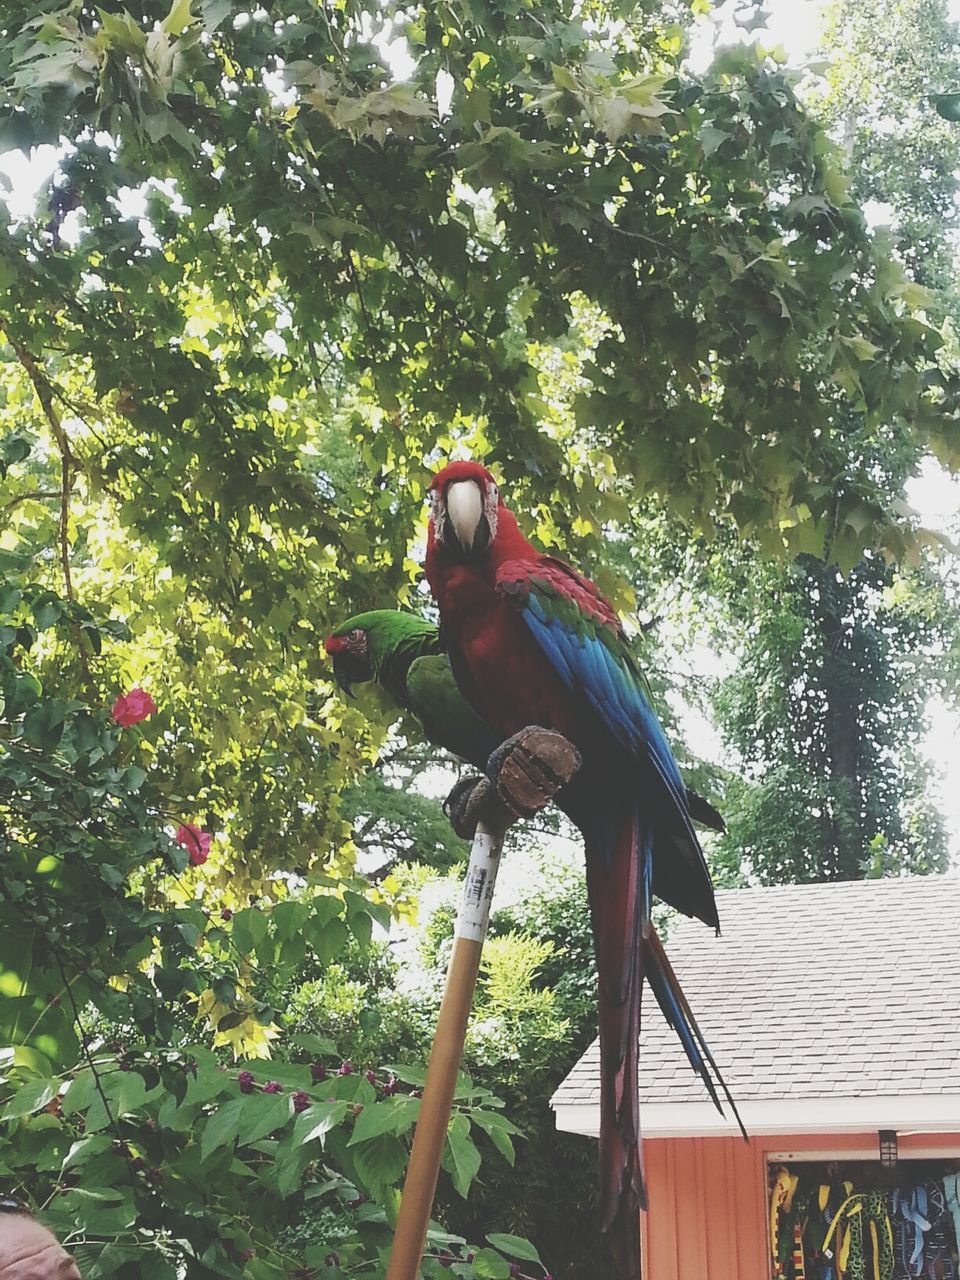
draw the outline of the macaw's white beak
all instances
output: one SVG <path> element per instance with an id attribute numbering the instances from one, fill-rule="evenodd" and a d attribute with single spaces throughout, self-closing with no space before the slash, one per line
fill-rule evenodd
<path id="1" fill-rule="evenodd" d="M 483 514 L 483 496 L 477 483 L 472 480 L 461 480 L 449 485 L 446 492 L 446 509 L 448 517 L 458 540 L 464 552 L 469 553 L 473 547 Z"/>

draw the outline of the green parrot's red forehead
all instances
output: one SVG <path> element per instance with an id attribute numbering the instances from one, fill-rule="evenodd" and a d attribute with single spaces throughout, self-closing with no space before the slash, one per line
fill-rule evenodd
<path id="1" fill-rule="evenodd" d="M 329 655 L 334 656 L 344 652 L 349 652 L 358 647 L 365 645 L 366 639 L 365 632 L 360 628 L 354 628 L 346 630 L 339 629 L 328 636 L 324 643 L 324 648 Z"/>
<path id="2" fill-rule="evenodd" d="M 436 474 L 431 485 L 431 489 L 443 493 L 450 484 L 462 481 L 473 480 L 483 489 L 489 484 L 495 484 L 494 478 L 490 471 L 477 462 L 467 460 L 450 463 Z"/>

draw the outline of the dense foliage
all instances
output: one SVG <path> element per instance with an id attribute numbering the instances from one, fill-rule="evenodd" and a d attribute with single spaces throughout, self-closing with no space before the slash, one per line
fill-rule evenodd
<path id="1" fill-rule="evenodd" d="M 728 830 L 717 851 L 717 860 L 762 883 L 785 883 L 946 870 L 948 847 L 942 818 L 930 797 L 929 764 L 924 755 L 925 704 L 936 691 L 954 687 L 947 650 L 956 637 L 956 617 L 948 612 L 938 582 L 896 578 L 881 562 L 864 562 L 843 580 L 831 567 L 804 557 L 788 570 L 755 567 L 739 598 L 750 603 L 737 672 L 721 683 L 715 698 L 719 726 L 742 764 L 724 788 Z"/>
<path id="2" fill-rule="evenodd" d="M 960 168 L 960 131 L 930 108 L 940 94 L 955 87 L 960 49 L 960 36 L 944 0 L 878 0 L 869 8 L 842 0 L 828 7 L 823 42 L 831 57 L 824 90 L 817 95 L 817 112 L 842 138 L 849 154 L 853 189 L 859 201 L 876 201 L 884 223 L 890 224 L 893 247 L 916 281 L 935 292 L 929 301 L 934 314 L 950 313 L 956 306 L 957 265 L 950 234 L 958 225 L 957 173 Z"/>
<path id="3" fill-rule="evenodd" d="M 80 1244 L 87 1276 L 379 1275 L 417 1102 L 378 1061 L 339 1075 L 344 1046 L 305 1027 L 310 1005 L 287 1003 L 292 984 L 344 982 L 379 928 L 414 905 L 394 867 L 414 856 L 400 823 L 426 828 L 423 807 L 389 808 L 374 786 L 344 794 L 384 741 L 390 713 L 364 714 L 335 698 L 321 651 L 325 631 L 352 609 L 416 599 L 424 481 L 438 456 L 469 448 L 498 466 L 528 532 L 579 557 L 622 604 L 634 605 L 622 555 L 639 501 L 662 508 L 683 538 L 748 537 L 767 555 L 829 555 L 849 570 L 869 548 L 905 555 L 924 544 L 878 457 L 960 454 L 955 378 L 916 284 L 868 233 L 832 142 L 796 100 L 793 75 L 760 51 L 727 51 L 702 80 L 683 71 L 686 5 L 434 0 L 403 6 L 282 0 L 252 9 L 225 0 L 0 1 L 0 149 L 52 145 L 54 170 L 32 214 L 0 227 L 0 855 L 2 1176 Z M 551 1060 L 533 1064 L 545 1091 L 564 1019 L 534 980 L 559 958 L 518 921 L 511 965 L 527 946 L 523 1012 L 488 974 L 485 996 L 497 1010 L 475 1084 L 465 1081 L 445 1155 L 447 1203 L 471 1188 L 485 1143 L 491 1161 L 510 1156 L 513 1130 L 491 1078 L 519 1093 L 534 1077 L 508 1032 L 537 1008 Z M 540 1276 L 532 1246 L 473 1218 L 474 1260 L 435 1257 L 426 1270 L 504 1277 L 512 1260 Z M 376 886 L 357 874 L 355 832 L 366 855 L 382 854 Z M 431 859 L 447 864 L 455 849 L 432 817 Z M 507 1203 L 492 1192 L 477 1203 L 496 1216 Z M 395 1072 L 416 1089 L 419 1065 Z"/>
<path id="4" fill-rule="evenodd" d="M 490 1226 L 534 1240 L 549 1271 L 557 1277 L 591 1276 L 597 1255 L 595 1215 L 596 1153 L 592 1143 L 556 1130 L 549 1100 L 570 1065 L 595 1036 L 595 971 L 584 877 L 566 855 L 537 855 L 515 848 L 508 852 L 484 957 L 465 1053 L 465 1066 L 475 1083 L 494 1091 L 521 1132 L 511 1164 L 485 1160 L 466 1200 L 457 1194 L 447 1178 L 441 1179 L 439 1213 L 445 1223 L 467 1239 L 481 1239 Z M 440 876 L 425 865 L 400 872 L 406 881 L 419 884 L 417 925 L 401 930 L 393 945 L 360 952 L 355 948 L 302 985 L 296 978 L 286 1002 L 295 1032 L 333 1036 L 355 1066 L 371 1062 L 418 1059 L 429 1049 L 450 951 L 452 926 L 459 895 L 459 873 Z M 490 1131 L 490 1144 L 502 1136 Z M 481 1152 L 493 1151 L 481 1140 Z"/>
<path id="5" fill-rule="evenodd" d="M 959 647 L 957 577 L 941 554 L 909 554 L 898 570 L 871 553 L 848 574 L 805 554 L 783 568 L 760 564 L 742 549 L 700 556 L 695 572 L 712 576 L 715 641 L 735 644 L 737 671 L 721 685 L 714 703 L 721 731 L 737 765 L 724 792 L 730 832 L 718 851 L 719 863 L 767 883 L 944 870 L 949 846 L 941 817 L 931 800 L 930 767 L 924 755 L 927 700 L 938 694 L 954 698 Z M 811 94 L 819 114 L 848 152 L 853 193 L 890 227 L 879 233 L 916 283 L 932 288 L 927 305 L 932 314 L 957 319 L 955 232 L 960 184 L 960 133 L 932 110 L 931 93 L 950 83 L 960 50 L 956 28 L 941 0 L 880 0 L 869 7 L 840 0 L 828 8 L 824 44 L 831 61 Z M 870 469 L 894 497 L 919 463 L 921 442 L 887 440 L 871 451 Z"/>

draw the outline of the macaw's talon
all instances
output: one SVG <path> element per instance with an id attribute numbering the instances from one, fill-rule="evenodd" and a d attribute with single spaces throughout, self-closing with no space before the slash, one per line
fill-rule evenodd
<path id="1" fill-rule="evenodd" d="M 473 775 L 460 780 L 450 792 L 444 804 L 444 810 L 458 836 L 472 840 L 479 821 L 492 829 L 504 829 L 521 817 L 529 817 L 549 803 L 557 792 L 570 781 L 580 766 L 580 756 L 576 749 L 559 733 L 536 726 L 528 726 L 504 742 L 491 753 L 487 765 L 487 776 Z"/>
<path id="2" fill-rule="evenodd" d="M 514 734 L 492 752 L 487 764 L 487 775 L 495 783 L 497 797 L 513 817 L 530 817 L 550 802 L 559 790 L 569 783 L 580 767 L 582 758 L 576 748 L 560 733 L 531 724 Z"/>
<path id="3" fill-rule="evenodd" d="M 486 776 L 473 774 L 458 781 L 444 801 L 443 808 L 456 834 L 464 840 L 473 840 L 478 822 L 482 820 L 490 827 L 506 826 L 512 818 L 506 816 L 496 794 L 494 785 Z"/>

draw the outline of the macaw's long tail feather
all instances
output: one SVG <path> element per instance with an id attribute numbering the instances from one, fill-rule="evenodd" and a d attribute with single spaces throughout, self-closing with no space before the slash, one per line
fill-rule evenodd
<path id="1" fill-rule="evenodd" d="M 637 807 L 632 805 L 618 816 L 609 814 L 595 840 L 587 839 L 587 875 L 598 969 L 598 994 L 601 1067 L 600 1177 L 600 1219 L 622 1280 L 639 1280 L 638 1212 L 646 1203 L 640 1146 L 638 1075 L 638 1051 L 644 959 L 643 934 L 649 927 L 650 884 L 652 876 L 652 830 L 643 824 Z"/>
<path id="2" fill-rule="evenodd" d="M 639 1280 L 639 1209 L 646 1207 L 641 1148 L 638 1069 L 642 985 L 646 977 L 665 1016 L 718 1109 L 722 1110 L 717 1084 L 728 1101 L 746 1138 L 736 1107 L 649 917 L 655 831 L 643 818 L 641 807 L 633 804 L 618 816 L 607 814 L 605 822 L 586 839 L 587 876 L 597 959 L 601 1067 L 600 1200 L 601 1226 L 616 1261 L 620 1280 Z"/>
<path id="3" fill-rule="evenodd" d="M 733 1097 L 702 1033 L 656 931 L 651 928 L 644 940 L 644 954 L 643 963 L 645 974 L 664 1016 L 679 1038 L 689 1061 L 702 1080 L 717 1109 L 722 1113 L 723 1109 L 715 1087 L 714 1077 L 729 1105 L 745 1140 L 748 1136 Z"/>

